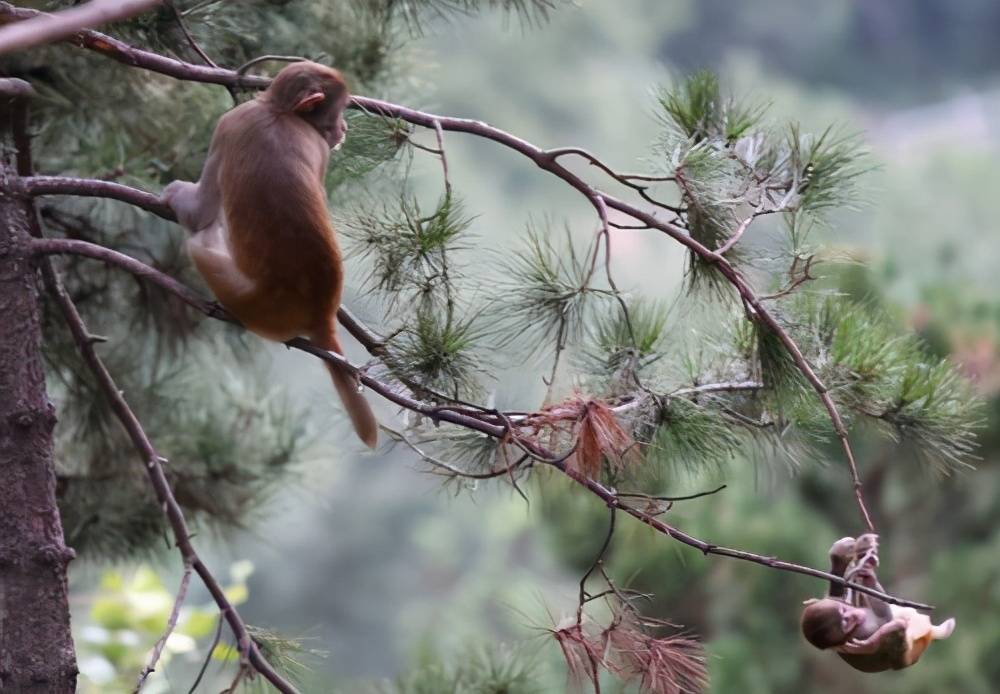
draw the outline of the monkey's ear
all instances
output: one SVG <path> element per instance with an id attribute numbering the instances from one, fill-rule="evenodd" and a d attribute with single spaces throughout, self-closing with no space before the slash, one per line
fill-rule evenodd
<path id="1" fill-rule="evenodd" d="M 298 101 L 294 107 L 294 112 L 310 112 L 325 99 L 325 94 L 321 92 L 315 92 L 309 94 Z"/>

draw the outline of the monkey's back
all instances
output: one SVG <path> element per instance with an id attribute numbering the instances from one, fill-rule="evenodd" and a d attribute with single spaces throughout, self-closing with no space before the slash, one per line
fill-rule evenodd
<path id="1" fill-rule="evenodd" d="M 230 143 L 220 167 L 220 186 L 229 242 L 235 263 L 243 273 L 255 280 L 256 291 L 232 311 L 253 330 L 277 339 L 287 339 L 295 335 L 310 334 L 329 325 L 339 304 L 342 287 L 342 256 L 328 215 L 323 180 L 330 148 L 315 129 L 295 114 L 276 114 L 258 99 L 237 107 L 220 120 L 218 133 Z"/>

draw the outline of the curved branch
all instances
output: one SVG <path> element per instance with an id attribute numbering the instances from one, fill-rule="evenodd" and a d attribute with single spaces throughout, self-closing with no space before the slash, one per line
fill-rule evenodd
<path id="1" fill-rule="evenodd" d="M 862 485 L 847 430 L 837 407 L 825 385 L 812 368 L 791 336 L 766 309 L 744 278 L 725 257 L 703 245 L 678 226 L 595 188 L 560 164 L 557 158 L 567 153 L 565 149 L 544 150 L 521 138 L 477 120 L 439 116 L 377 99 L 354 96 L 350 105 L 371 114 L 400 119 L 428 128 L 467 133 L 490 140 L 524 155 L 541 168 L 552 173 L 577 190 L 602 214 L 602 206 L 618 210 L 666 234 L 709 263 L 714 264 L 752 310 L 751 319 L 760 321 L 777 336 L 806 380 L 816 392 L 824 406 L 845 454 L 859 511 L 868 530 L 875 530 L 863 496 Z M 97 51 L 121 62 L 182 79 L 234 86 L 264 87 L 270 82 L 265 78 L 244 76 L 234 71 L 194 65 L 135 48 L 105 35 L 90 30 L 79 32 L 72 41 L 76 45 Z M 17 21 L 37 15 L 37 11 L 18 8 L 0 1 L 0 21 Z"/>
<path id="2" fill-rule="evenodd" d="M 129 203 L 151 212 L 168 221 L 177 221 L 173 211 L 154 194 L 117 183 L 92 179 L 49 176 L 31 176 L 20 179 L 24 193 L 34 196 L 61 195 L 109 198 Z M 73 253 L 116 264 L 133 273 L 146 278 L 180 297 L 195 309 L 222 320 L 235 323 L 235 319 L 230 316 L 218 305 L 205 300 L 174 279 L 114 250 L 82 241 L 66 239 L 43 239 L 45 245 L 38 246 L 37 251 L 43 253 Z M 385 349 L 384 341 L 366 326 L 347 309 L 341 306 L 338 312 L 338 321 L 366 350 L 376 356 L 381 356 Z"/>
<path id="3" fill-rule="evenodd" d="M 100 245 L 80 240 L 41 238 L 33 242 L 34 252 L 42 255 L 63 254 L 72 254 L 87 257 L 120 267 L 138 277 L 147 280 L 178 297 L 185 303 L 206 315 L 233 323 L 237 322 L 217 305 L 206 300 L 182 283 L 170 276 L 130 256 Z"/>
<path id="4" fill-rule="evenodd" d="M 930 611 L 933 607 L 925 604 L 901 599 L 821 570 L 742 550 L 715 545 L 685 533 L 642 510 L 628 505 L 612 490 L 567 468 L 563 457 L 559 457 L 536 442 L 515 436 L 518 444 L 540 462 L 555 468 L 605 502 L 645 523 L 658 532 L 697 549 L 707 555 L 711 554 L 754 563 L 778 570 L 795 573 L 833 582 L 897 605 Z M 320 348 L 302 337 L 287 341 L 288 346 L 311 354 L 348 372 L 373 392 L 399 406 L 425 416 L 434 422 L 444 422 L 476 431 L 496 439 L 507 440 L 512 434 L 510 420 L 502 414 L 443 408 L 414 398 L 372 377 L 340 355 Z M 76 253 L 111 263 L 130 271 L 141 268 L 141 276 L 153 281 L 160 287 L 176 293 L 179 282 L 129 256 L 87 242 L 50 239 L 41 239 L 33 242 L 38 253 Z M 191 300 L 195 293 L 184 287 L 180 297 L 188 304 L 212 317 L 221 318 L 209 311 L 213 305 L 201 299 Z M 748 383 L 710 384 L 707 390 L 748 389 L 757 384 Z M 498 416 L 505 424 L 494 423 Z"/>
<path id="5" fill-rule="evenodd" d="M 275 671 L 252 638 L 244 622 L 229 600 L 220 584 L 201 559 L 191 542 L 191 534 L 162 466 L 164 459 L 159 455 L 104 364 L 96 353 L 88 330 L 71 299 L 59 283 L 53 270 L 47 283 L 56 297 L 79 350 L 97 380 L 100 387 L 140 456 L 155 493 L 172 529 L 175 543 L 185 561 L 197 573 L 219 608 L 237 639 L 240 651 L 253 667 L 258 672 L 283 694 L 297 694 L 297 690 Z"/>
<path id="6" fill-rule="evenodd" d="M 664 233 L 716 267 L 752 310 L 751 319 L 759 321 L 778 337 L 800 372 L 817 394 L 827 412 L 845 455 L 850 473 L 855 499 L 865 525 L 870 532 L 875 529 L 863 497 L 862 484 L 846 427 L 836 405 L 825 386 L 788 332 L 767 309 L 745 279 L 725 257 L 703 245 L 676 224 L 658 219 L 655 215 L 592 187 L 557 161 L 559 150 L 543 150 L 520 138 L 476 120 L 437 116 L 375 99 L 354 96 L 354 106 L 367 112 L 399 119 L 429 128 L 468 133 L 494 141 L 526 156 L 541 168 L 554 174 L 579 191 L 596 209 L 603 222 L 607 217 L 606 208 L 618 210 L 652 228 Z M 57 193 L 80 195 L 97 195 L 140 203 L 143 208 L 164 216 L 159 199 L 126 186 L 99 181 L 50 177 L 34 177 L 28 191 L 38 195 Z"/>
<path id="7" fill-rule="evenodd" d="M 147 662 L 139 674 L 133 694 L 138 694 L 144 685 L 149 675 L 153 673 L 165 647 L 167 641 L 177 625 L 181 608 L 186 599 L 192 571 L 192 567 L 185 558 L 181 582 L 163 633 L 157 641 L 148 657 Z"/>
<path id="8" fill-rule="evenodd" d="M 607 218 L 607 208 L 618 210 L 645 224 L 666 234 L 717 268 L 752 310 L 751 319 L 759 321 L 778 337 L 800 372 L 817 394 L 828 414 L 845 455 L 850 473 L 855 499 L 867 529 L 874 532 L 874 526 L 863 497 L 862 484 L 846 427 L 837 407 L 825 385 L 815 372 L 792 337 L 766 308 L 745 279 L 725 257 L 703 245 L 681 228 L 633 205 L 594 188 L 559 163 L 558 156 L 481 121 L 437 116 L 379 100 L 353 96 L 354 103 L 362 110 L 428 127 L 472 134 L 497 142 L 526 156 L 543 169 L 551 172 L 582 193 L 595 208 L 604 223 Z M 93 180 L 52 177 L 34 177 L 26 179 L 28 192 L 37 195 L 50 194 L 93 195 L 113 198 L 135 203 L 165 218 L 171 218 L 173 213 L 165 210 L 157 197 L 119 184 Z"/>

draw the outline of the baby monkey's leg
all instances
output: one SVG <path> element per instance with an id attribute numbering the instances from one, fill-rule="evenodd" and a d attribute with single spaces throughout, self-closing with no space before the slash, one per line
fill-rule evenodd
<path id="1" fill-rule="evenodd" d="M 844 537 L 834 543 L 829 550 L 829 555 L 831 568 L 830 573 L 839 577 L 843 577 L 855 554 L 855 537 Z M 831 580 L 828 592 L 828 597 L 843 599 L 847 598 L 848 590 L 840 584 Z"/>

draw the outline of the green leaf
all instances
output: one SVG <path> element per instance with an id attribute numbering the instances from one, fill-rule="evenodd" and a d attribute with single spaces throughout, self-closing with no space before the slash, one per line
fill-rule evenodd
<path id="1" fill-rule="evenodd" d="M 180 626 L 178 626 L 178 631 L 186 634 L 196 639 L 201 639 L 215 632 L 217 626 L 218 616 L 215 612 L 197 610 L 190 613 Z"/>
<path id="2" fill-rule="evenodd" d="M 131 612 L 127 604 L 121 597 L 100 597 L 95 600 L 90 611 L 91 619 L 99 625 L 110 630 L 124 629 L 131 627 L 133 622 Z"/>
<path id="3" fill-rule="evenodd" d="M 218 661 L 231 662 L 238 661 L 240 656 L 238 649 L 231 645 L 223 643 L 220 643 L 215 645 L 211 653 L 211 658 Z"/>

